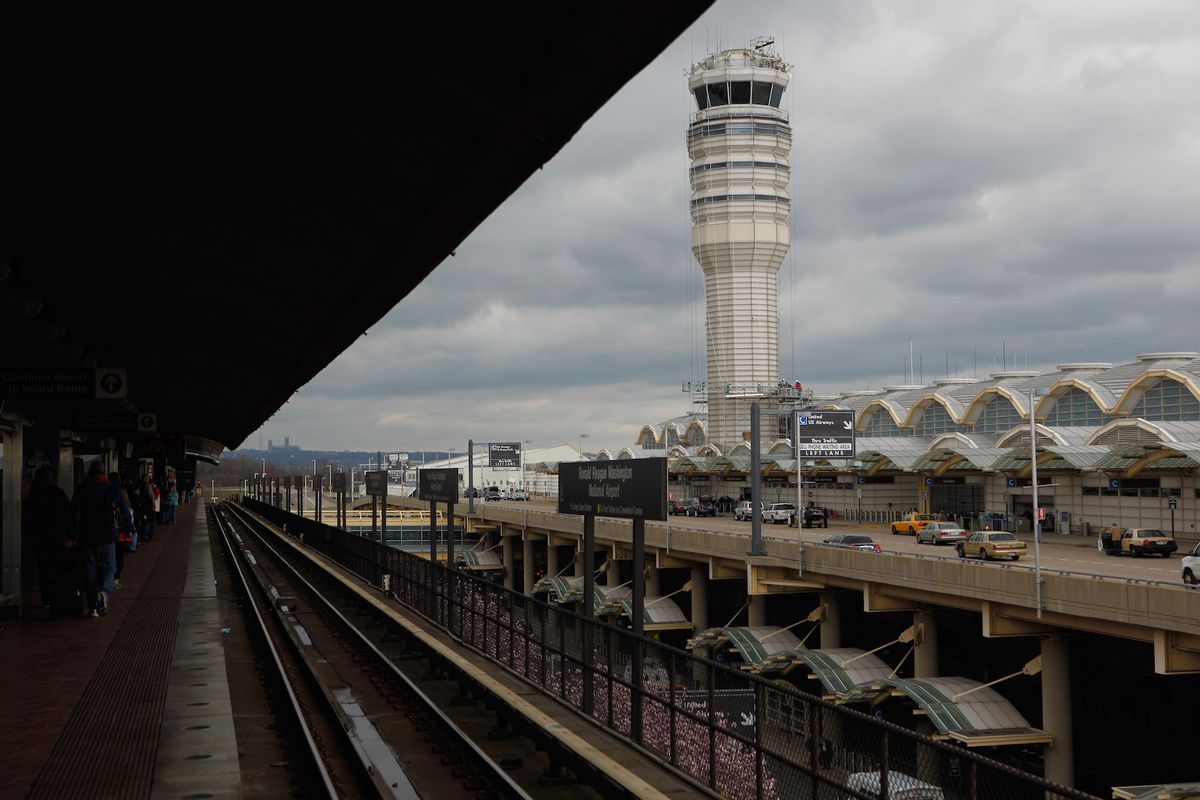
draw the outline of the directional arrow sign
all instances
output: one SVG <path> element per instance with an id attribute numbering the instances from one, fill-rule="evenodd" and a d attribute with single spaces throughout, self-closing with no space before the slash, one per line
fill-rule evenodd
<path id="1" fill-rule="evenodd" d="M 126 370 L 122 368 L 97 368 L 95 374 L 96 380 L 95 393 L 96 399 L 127 399 L 127 383 Z"/>
<path id="2" fill-rule="evenodd" d="M 157 430 L 157 415 L 154 413 L 142 412 L 137 415 L 137 430 L 140 432 L 153 432 Z"/>
<path id="3" fill-rule="evenodd" d="M 854 411 L 796 411 L 793 416 L 793 437 L 799 458 L 839 458 L 852 459 L 856 457 L 854 418 Z"/>

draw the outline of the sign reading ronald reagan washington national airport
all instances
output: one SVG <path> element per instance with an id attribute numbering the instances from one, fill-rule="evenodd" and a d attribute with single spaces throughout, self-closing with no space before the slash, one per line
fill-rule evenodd
<path id="1" fill-rule="evenodd" d="M 560 463 L 559 468 L 559 512 L 569 514 L 593 514 L 602 516 L 667 520 L 667 461 L 664 457 L 613 461 Z"/>

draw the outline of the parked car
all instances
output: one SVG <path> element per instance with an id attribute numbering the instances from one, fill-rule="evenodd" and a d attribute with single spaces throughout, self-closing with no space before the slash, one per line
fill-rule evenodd
<path id="1" fill-rule="evenodd" d="M 762 518 L 763 522 L 770 522 L 773 524 L 789 524 L 795 512 L 795 506 L 791 503 L 777 503 L 769 503 L 764 509 Z"/>
<path id="2" fill-rule="evenodd" d="M 468 498 L 476 498 L 482 496 L 482 490 L 477 487 L 468 487 L 465 492 L 465 496 Z"/>
<path id="3" fill-rule="evenodd" d="M 530 499 L 529 493 L 523 488 L 510 488 L 506 494 L 505 499 L 516 501 L 529 501 Z"/>
<path id="4" fill-rule="evenodd" d="M 1102 531 L 1098 541 L 1099 550 L 1109 555 L 1129 555 L 1134 556 L 1158 554 L 1168 557 L 1178 549 L 1177 542 L 1160 529 L 1146 528 L 1123 529 L 1120 539 L 1114 542 L 1106 531 Z"/>
<path id="5" fill-rule="evenodd" d="M 892 770 L 888 774 L 886 800 L 944 800 L 944 794 L 941 788 L 925 782 L 904 773 Z M 883 780 L 880 772 L 860 772 L 850 774 L 847 779 L 846 787 L 870 796 L 880 797 L 883 793 Z"/>
<path id="6" fill-rule="evenodd" d="M 680 499 L 670 501 L 668 506 L 670 515 L 685 515 L 687 512 L 688 501 L 681 499 Z"/>
<path id="7" fill-rule="evenodd" d="M 951 522 L 938 521 L 928 523 L 916 533 L 916 543 L 927 543 L 935 545 L 946 544 L 953 544 L 967 539 L 968 533 L 956 524 Z"/>
<path id="8" fill-rule="evenodd" d="M 817 527 L 828 528 L 828 519 L 826 516 L 824 508 L 810 507 L 805 507 L 803 515 L 803 527 L 810 528 Z"/>
<path id="9" fill-rule="evenodd" d="M 717 505 L 709 498 L 694 498 L 687 502 L 686 511 L 686 515 L 695 517 L 706 516 L 711 516 L 715 517 L 717 514 Z"/>
<path id="10" fill-rule="evenodd" d="M 743 500 L 735 506 L 733 514 L 735 519 L 748 521 L 751 520 L 753 512 L 753 503 L 749 500 Z M 760 514 L 764 507 L 764 505 L 761 501 L 759 504 Z"/>
<path id="11" fill-rule="evenodd" d="M 1190 588 L 1195 589 L 1200 589 L 1200 543 L 1191 552 L 1182 559 L 1182 566 L 1181 571 L 1183 583 Z"/>
<path id="12" fill-rule="evenodd" d="M 873 539 L 869 536 L 858 534 L 837 534 L 825 539 L 824 543 L 832 546 L 872 552 L 881 552 L 881 546 L 873 541 Z"/>
<path id="13" fill-rule="evenodd" d="M 499 486 L 489 486 L 483 488 L 481 491 L 481 496 L 486 500 L 498 500 L 502 499 L 502 494 Z"/>
<path id="14" fill-rule="evenodd" d="M 931 522 L 940 521 L 940 516 L 935 514 L 931 514 L 909 513 L 899 520 L 891 523 L 891 533 L 895 535 L 902 534 L 914 535 L 922 528 Z"/>
<path id="15" fill-rule="evenodd" d="M 958 543 L 956 547 L 960 558 L 975 557 L 987 560 L 997 558 L 1008 558 L 1014 561 L 1026 554 L 1027 546 L 1012 533 L 1003 531 L 985 531 L 971 533 L 965 540 Z"/>

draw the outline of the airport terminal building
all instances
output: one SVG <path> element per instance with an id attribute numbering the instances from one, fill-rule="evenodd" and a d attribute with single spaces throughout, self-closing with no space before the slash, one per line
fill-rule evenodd
<path id="1" fill-rule="evenodd" d="M 986 512 L 1012 514 L 1017 530 L 1028 530 L 1032 514 L 1031 410 L 1035 421 L 1039 506 L 1045 510 L 1047 529 L 1075 533 L 1117 521 L 1128 527 L 1159 527 L 1186 535 L 1196 532 L 1200 494 L 1195 473 L 1200 461 L 1200 352 L 1143 353 L 1130 363 L 1065 363 L 1052 372 L 1004 371 L 985 379 L 957 378 L 811 398 L 807 408 L 852 410 L 856 417 L 857 459 L 804 462 L 804 500 L 851 518 L 880 522 L 913 509 L 976 517 Z M 747 441 L 723 447 L 708 440 L 706 415 L 701 412 L 642 427 L 636 446 L 598 453 L 599 458 L 627 458 L 666 454 L 669 458 L 671 490 L 675 496 L 748 497 L 750 449 Z M 763 437 L 764 500 L 795 500 L 797 470 L 790 439 Z"/>

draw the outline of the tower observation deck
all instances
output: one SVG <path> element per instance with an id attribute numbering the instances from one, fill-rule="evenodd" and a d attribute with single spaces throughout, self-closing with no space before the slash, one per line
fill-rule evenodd
<path id="1" fill-rule="evenodd" d="M 692 250 L 703 271 L 705 280 L 709 441 L 723 445 L 741 441 L 749 425 L 751 395 L 744 387 L 773 387 L 779 379 L 778 270 L 788 250 L 790 238 L 789 158 L 792 136 L 786 113 L 779 108 L 791 68 L 764 43 L 751 49 L 734 49 L 712 54 L 691 67 L 688 83 L 697 105 L 687 132 L 691 188 Z"/>

